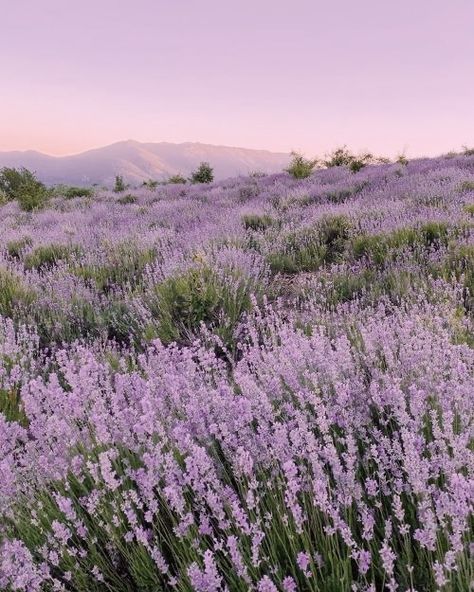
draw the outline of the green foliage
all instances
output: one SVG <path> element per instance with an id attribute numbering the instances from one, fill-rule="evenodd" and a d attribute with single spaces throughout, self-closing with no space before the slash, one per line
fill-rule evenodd
<path id="1" fill-rule="evenodd" d="M 127 194 L 117 199 L 117 203 L 124 205 L 133 204 L 137 202 L 137 197 L 131 194 Z"/>
<path id="2" fill-rule="evenodd" d="M 191 177 L 190 179 L 192 183 L 211 183 L 214 179 L 213 170 L 208 162 L 201 162 L 197 170 L 191 173 Z"/>
<path id="3" fill-rule="evenodd" d="M 446 244 L 448 243 L 449 229 L 448 224 L 440 222 L 429 222 L 424 224 L 420 226 L 420 231 L 423 242 L 428 246 Z"/>
<path id="4" fill-rule="evenodd" d="M 0 170 L 0 189 L 2 190 L 9 200 L 17 199 L 19 194 L 24 186 L 38 181 L 37 180 L 34 173 L 23 167 L 19 169 L 13 168 L 5 167 Z"/>
<path id="5" fill-rule="evenodd" d="M 28 308 L 35 301 L 35 294 L 27 289 L 22 283 L 20 278 L 4 268 L 0 268 L 0 315 L 12 318 L 22 309 Z"/>
<path id="6" fill-rule="evenodd" d="M 465 212 L 472 216 L 474 216 L 474 204 L 466 204 L 463 209 L 464 209 Z"/>
<path id="7" fill-rule="evenodd" d="M 27 426 L 27 419 L 22 406 L 19 388 L 12 388 L 8 390 L 0 388 L 0 413 L 4 416 L 7 421 L 14 421 L 24 426 Z M 4 359 L 2 363 L 6 363 Z"/>
<path id="8" fill-rule="evenodd" d="M 113 190 L 114 192 L 119 193 L 125 191 L 126 187 L 126 185 L 121 175 L 116 175 L 115 178 L 115 182 Z"/>
<path id="9" fill-rule="evenodd" d="M 50 269 L 57 265 L 58 262 L 62 260 L 67 261 L 80 254 L 80 249 L 76 246 L 57 244 L 50 244 L 37 247 L 26 256 L 24 262 L 25 269 L 29 270 L 33 269 L 40 270 Z"/>
<path id="10" fill-rule="evenodd" d="M 302 155 L 296 152 L 291 152 L 292 159 L 286 171 L 295 178 L 300 179 L 306 178 L 310 176 L 318 163 L 318 159 L 312 159 L 314 160 L 307 159 Z"/>
<path id="11" fill-rule="evenodd" d="M 90 188 L 71 186 L 65 188 L 64 192 L 64 196 L 68 199 L 72 199 L 82 197 L 93 197 L 94 193 L 93 189 Z"/>
<path id="12" fill-rule="evenodd" d="M 5 167 L 0 170 L 0 192 L 5 196 L 7 200 L 17 200 L 21 209 L 27 211 L 31 211 L 44 205 L 48 197 L 48 192 L 44 184 L 37 179 L 34 173 L 25 168 L 18 169 L 14 168 Z"/>
<path id="13" fill-rule="evenodd" d="M 121 345 L 130 345 L 132 339 L 138 341 L 141 331 L 139 324 L 136 318 L 133 314 L 128 304 L 122 300 L 112 300 L 105 308 L 101 315 L 100 323 L 104 326 L 108 340 L 112 340 Z"/>
<path id="14" fill-rule="evenodd" d="M 24 250 L 33 244 L 33 242 L 31 238 L 27 236 L 17 240 L 11 241 L 7 243 L 7 252 L 9 256 L 15 259 L 20 259 L 22 254 Z"/>
<path id="15" fill-rule="evenodd" d="M 353 173 L 357 172 L 367 165 L 375 161 L 374 157 L 371 153 L 367 153 L 357 156 L 351 153 L 345 145 L 335 150 L 327 156 L 324 165 L 329 168 L 341 166 L 347 166 Z"/>
<path id="16" fill-rule="evenodd" d="M 353 253 L 356 259 L 360 259 L 366 257 L 372 262 L 378 265 L 382 265 L 386 260 L 388 249 L 388 243 L 383 235 L 373 235 L 363 234 L 354 238 L 353 245 Z"/>
<path id="17" fill-rule="evenodd" d="M 201 323 L 214 330 L 227 346 L 232 347 L 234 330 L 243 313 L 251 309 L 251 292 L 259 288 L 241 273 L 234 270 L 221 274 L 204 264 L 193 268 L 181 274 L 168 278 L 156 287 L 150 307 L 156 322 L 156 335 L 166 344 L 172 342 L 189 343 L 195 333 L 199 330 Z"/>
<path id="18" fill-rule="evenodd" d="M 168 184 L 183 184 L 187 183 L 187 182 L 186 178 L 179 173 L 169 177 L 167 181 Z M 209 181 L 203 181 L 206 182 L 211 182 Z M 198 182 L 202 182 L 200 181 L 195 181 Z M 212 177 L 211 180 L 212 182 Z"/>
<path id="19" fill-rule="evenodd" d="M 464 288 L 463 299 L 464 308 L 470 313 L 474 315 L 474 245 L 458 245 L 450 250 L 439 272 L 444 279 L 449 280 L 455 277 L 458 281 L 462 279 L 462 284 Z"/>
<path id="20" fill-rule="evenodd" d="M 94 285 L 100 291 L 106 293 L 110 292 L 114 287 L 120 287 L 129 286 L 133 289 L 138 286 L 145 270 L 146 266 L 154 261 L 156 257 L 156 252 L 153 248 L 142 250 L 132 243 L 119 243 L 121 244 L 111 246 L 104 257 L 104 264 L 100 266 L 85 265 L 77 266 L 72 270 L 75 275 Z"/>
<path id="21" fill-rule="evenodd" d="M 246 230 L 264 231 L 270 227 L 275 224 L 275 220 L 267 215 L 250 214 L 242 216 L 242 222 Z"/>
<path id="22" fill-rule="evenodd" d="M 409 161 L 405 154 L 402 153 L 397 156 L 396 162 L 401 165 L 406 166 L 408 165 Z"/>
<path id="23" fill-rule="evenodd" d="M 404 249 L 412 249 L 418 246 L 419 248 L 437 247 L 441 245 L 447 245 L 449 236 L 449 228 L 446 223 L 438 222 L 429 222 L 418 227 L 406 227 L 397 229 L 390 233 L 372 235 L 368 234 L 362 234 L 354 237 L 352 244 L 352 252 L 356 261 L 366 256 L 372 263 L 380 266 L 392 260 L 396 259 L 397 255 Z"/>
<path id="24" fill-rule="evenodd" d="M 345 216 L 325 216 L 314 226 L 305 228 L 287 235 L 284 239 L 282 247 L 279 251 L 271 253 L 267 257 L 272 271 L 291 274 L 314 271 L 322 265 L 340 261 L 348 242 L 351 230 L 351 224 Z"/>

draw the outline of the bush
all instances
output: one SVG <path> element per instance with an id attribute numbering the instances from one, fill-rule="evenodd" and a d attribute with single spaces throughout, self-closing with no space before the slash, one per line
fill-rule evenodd
<path id="1" fill-rule="evenodd" d="M 184 177 L 179 173 L 168 178 L 167 183 L 170 184 L 183 184 L 187 183 L 187 181 L 185 177 Z M 200 182 L 202 181 L 198 181 L 196 182 Z M 207 182 L 209 181 L 205 181 L 203 182 Z M 212 182 L 212 177 L 211 180 Z"/>
<path id="2" fill-rule="evenodd" d="M 126 187 L 122 176 L 118 174 L 115 178 L 115 184 L 113 190 L 114 192 L 119 193 L 125 191 Z"/>
<path id="3" fill-rule="evenodd" d="M 65 188 L 64 195 L 67 199 L 70 199 L 82 197 L 92 197 L 94 193 L 92 189 L 90 188 L 70 186 Z"/>
<path id="4" fill-rule="evenodd" d="M 224 273 L 217 272 L 206 265 L 200 265 L 181 274 L 168 278 L 156 287 L 151 301 L 150 308 L 156 323 L 156 335 L 165 344 L 176 342 L 188 345 L 202 323 L 214 331 L 228 347 L 232 346 L 235 329 L 243 313 L 251 309 L 251 289 L 255 287 L 247 277 L 235 271 Z"/>
<path id="5" fill-rule="evenodd" d="M 474 216 L 474 204 L 466 204 L 463 209 L 464 209 L 465 212 L 472 216 Z"/>
<path id="6" fill-rule="evenodd" d="M 192 172 L 190 181 L 193 183 L 211 183 L 214 179 L 213 169 L 211 167 L 208 162 L 202 162 L 196 171 Z"/>
<path id="7" fill-rule="evenodd" d="M 20 169 L 4 167 L 0 172 L 0 192 L 5 196 L 7 200 L 17 200 L 21 208 L 26 211 L 31 211 L 40 207 L 44 204 L 48 196 L 47 190 L 44 184 L 37 179 L 34 173 L 25 168 Z"/>
<path id="8" fill-rule="evenodd" d="M 306 178 L 310 176 L 318 163 L 317 159 L 312 160 L 304 158 L 304 156 L 296 152 L 291 152 L 292 160 L 289 166 L 286 171 L 295 178 L 300 179 Z"/>
<path id="9" fill-rule="evenodd" d="M 357 156 L 351 153 L 346 146 L 338 148 L 328 155 L 326 160 L 324 161 L 324 165 L 329 168 L 341 166 L 347 166 L 353 173 L 357 172 L 367 165 L 374 162 L 374 157 L 371 153 L 367 153 Z"/>

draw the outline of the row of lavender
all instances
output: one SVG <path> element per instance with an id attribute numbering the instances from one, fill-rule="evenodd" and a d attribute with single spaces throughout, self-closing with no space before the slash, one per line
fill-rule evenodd
<path id="1" fill-rule="evenodd" d="M 474 579 L 473 557 L 474 451 L 474 354 L 472 290 L 474 286 L 474 157 L 462 156 L 364 168 L 355 174 L 340 166 L 297 181 L 287 175 L 241 178 L 205 187 L 179 185 L 137 190 L 127 199 L 102 192 L 91 198 L 57 199 L 45 210 L 25 214 L 13 203 L 3 206 L 0 272 L 0 516 L 0 588 L 8 590 L 156 590 L 217 591 L 467 590 Z"/>

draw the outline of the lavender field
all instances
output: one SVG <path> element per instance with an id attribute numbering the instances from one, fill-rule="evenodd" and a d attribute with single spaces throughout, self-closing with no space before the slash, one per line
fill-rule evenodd
<path id="1" fill-rule="evenodd" d="M 370 166 L 354 173 L 342 166 L 315 171 L 308 179 L 295 179 L 287 173 L 242 177 L 207 185 L 176 184 L 116 192 L 96 190 L 93 196 L 53 197 L 44 208 L 27 213 L 14 200 L 0 207 L 0 590 L 38 591 L 321 592 L 435 591 L 468 592 L 474 579 L 474 155 L 461 155 Z"/>

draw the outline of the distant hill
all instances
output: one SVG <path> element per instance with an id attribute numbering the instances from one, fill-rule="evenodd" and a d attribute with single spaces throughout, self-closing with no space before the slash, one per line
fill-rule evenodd
<path id="1" fill-rule="evenodd" d="M 70 184 L 89 184 L 112 185 L 116 174 L 121 174 L 128 183 L 138 183 L 150 178 L 163 179 L 171 175 L 180 173 L 187 177 L 202 161 L 208 161 L 214 169 L 216 180 L 241 174 L 247 174 L 251 171 L 260 171 L 269 173 L 281 171 L 288 163 L 290 158 L 288 154 L 259 150 L 187 142 L 179 144 L 165 142 L 155 143 L 145 143 L 129 140 L 74 155 L 58 157 L 48 155 L 35 151 L 22 151 L 0 152 L 0 166 L 25 167 L 36 172 L 38 177 L 47 184 L 65 183 Z"/>

